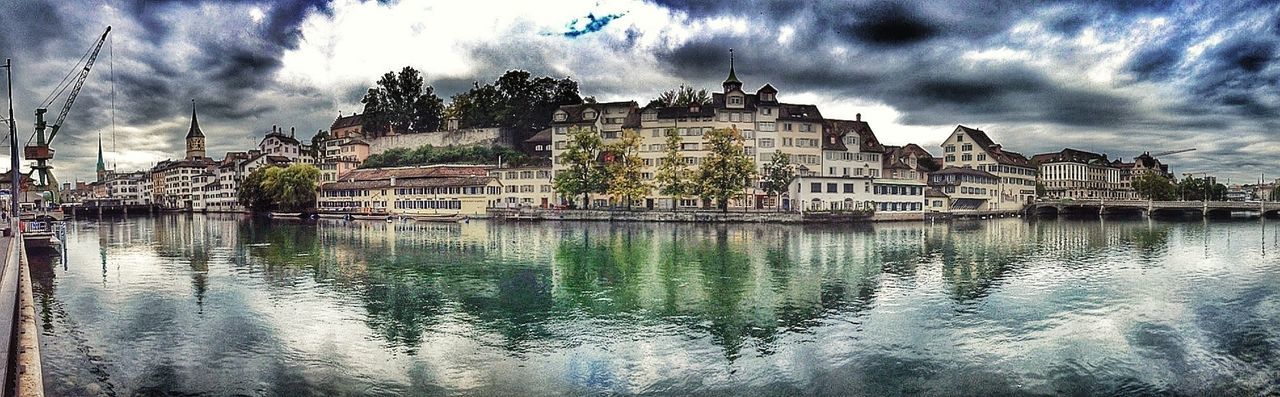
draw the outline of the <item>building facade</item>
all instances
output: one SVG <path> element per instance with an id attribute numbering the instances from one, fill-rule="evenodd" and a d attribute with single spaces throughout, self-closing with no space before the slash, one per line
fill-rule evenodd
<path id="1" fill-rule="evenodd" d="M 989 173 L 998 177 L 995 199 L 988 203 L 990 211 L 1018 211 L 1035 199 L 1036 169 L 1024 155 L 1003 149 L 1001 145 L 994 143 L 984 131 L 959 125 L 941 145 L 943 150 L 942 167 L 969 168 Z"/>

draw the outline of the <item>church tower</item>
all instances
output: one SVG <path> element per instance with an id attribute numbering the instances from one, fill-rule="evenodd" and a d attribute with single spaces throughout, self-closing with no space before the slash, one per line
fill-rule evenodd
<path id="1" fill-rule="evenodd" d="M 727 94 L 728 93 L 736 90 L 740 90 L 742 86 L 742 82 L 737 79 L 734 64 L 733 49 L 729 49 L 730 57 L 730 69 L 728 77 L 722 84 L 723 92 Z"/>
<path id="2" fill-rule="evenodd" d="M 194 98 L 192 101 L 192 115 L 190 128 L 186 136 L 186 160 L 193 160 L 205 157 L 205 137 L 198 125 Z"/>
<path id="3" fill-rule="evenodd" d="M 104 159 L 102 147 L 101 135 L 99 133 L 98 140 L 98 154 L 96 172 L 97 176 L 97 180 L 100 182 L 105 180 L 106 178 L 107 171 Z"/>

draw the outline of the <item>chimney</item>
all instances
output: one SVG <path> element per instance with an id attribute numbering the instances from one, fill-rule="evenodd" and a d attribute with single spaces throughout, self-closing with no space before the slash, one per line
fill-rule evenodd
<path id="1" fill-rule="evenodd" d="M 290 136 L 291 138 L 295 136 L 295 127 L 291 127 L 291 131 Z"/>
<path id="2" fill-rule="evenodd" d="M 396 177 L 392 176 L 390 178 L 390 186 L 394 187 L 395 186 L 395 178 Z"/>
<path id="3" fill-rule="evenodd" d="M 277 129 L 277 125 L 274 125 L 273 123 L 272 130 L 271 132 L 274 133 L 272 134 L 276 133 Z"/>
<path id="4" fill-rule="evenodd" d="M 861 114 L 859 113 L 858 112 L 855 116 L 855 121 L 861 121 Z"/>

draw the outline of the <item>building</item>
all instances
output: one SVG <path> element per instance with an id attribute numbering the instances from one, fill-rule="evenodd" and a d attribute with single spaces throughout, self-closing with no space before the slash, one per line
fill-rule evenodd
<path id="1" fill-rule="evenodd" d="M 1125 200 L 1137 198 L 1135 192 L 1130 188 L 1124 188 L 1121 182 L 1121 171 L 1106 155 L 1066 148 L 1058 152 L 1033 155 L 1030 161 L 1037 166 L 1037 179 L 1040 185 L 1044 187 L 1046 196 L 1050 198 Z"/>
<path id="2" fill-rule="evenodd" d="M 937 160 L 930 153 L 918 145 L 913 143 L 902 146 L 885 146 L 885 153 L 883 157 L 883 177 L 893 179 L 913 179 L 923 182 L 927 182 L 927 174 L 940 168 Z"/>
<path id="3" fill-rule="evenodd" d="M 202 198 L 203 176 L 213 171 L 216 163 L 204 155 L 205 136 L 199 127 L 193 101 L 193 111 L 190 128 L 186 136 L 186 145 L 185 158 L 177 161 L 167 160 L 160 162 L 150 170 L 152 203 L 170 209 L 192 209 Z"/>
<path id="4" fill-rule="evenodd" d="M 883 148 L 866 122 L 859 116 L 852 120 L 826 119 L 816 105 L 794 104 L 779 101 L 779 91 L 769 83 L 751 92 L 744 91 L 731 56 L 729 72 L 719 92 L 712 93 L 709 102 L 678 105 L 654 102 L 640 109 L 634 101 L 560 106 L 552 115 L 551 154 L 556 158 L 566 149 L 569 129 L 576 127 L 592 129 L 600 134 L 605 145 L 616 142 L 623 129 L 634 129 L 641 138 L 639 155 L 644 163 L 642 178 L 653 182 L 658 165 L 666 154 L 668 132 L 681 138 L 680 151 L 686 164 L 695 170 L 709 154 L 705 135 L 716 129 L 737 129 L 743 137 L 743 153 L 753 159 L 759 170 L 770 162 L 776 151 L 787 154 L 802 175 L 860 179 L 881 177 Z M 730 199 L 730 206 L 762 208 L 778 206 L 777 198 L 767 194 L 755 180 L 742 196 Z M 656 189 L 642 201 L 647 208 L 678 208 L 703 207 L 711 204 L 692 198 L 683 198 L 678 202 L 657 193 Z M 609 197 L 595 196 L 592 205 L 606 205 Z M 552 172 L 561 172 L 565 167 L 557 159 Z M 791 201 L 792 197 L 782 197 L 782 201 Z M 843 182 L 832 182 L 842 187 Z M 563 202 L 570 198 L 558 198 Z"/>
<path id="5" fill-rule="evenodd" d="M 350 213 L 365 213 L 399 215 L 426 215 L 443 214 L 476 215 L 484 214 L 488 208 L 499 204 L 503 184 L 482 166 L 458 165 L 435 165 L 433 166 L 360 169 L 344 174 L 339 181 L 322 184 L 317 206 L 321 212 Z"/>
<path id="6" fill-rule="evenodd" d="M 305 162 L 303 145 L 296 139 L 292 127 L 290 134 L 284 135 L 282 128 L 273 125 L 271 131 L 267 133 L 259 143 L 258 150 L 263 154 L 288 158 L 290 163 L 297 162 Z"/>
<path id="7" fill-rule="evenodd" d="M 190 160 L 197 160 L 205 157 L 206 152 L 205 145 L 205 136 L 199 127 L 197 117 L 194 98 L 192 101 L 192 113 L 191 124 L 188 132 L 185 137 L 186 148 L 185 155 L 185 159 Z"/>
<path id="8" fill-rule="evenodd" d="M 533 165 L 531 166 L 495 169 L 489 170 L 489 175 L 499 180 L 503 187 L 501 201 L 498 206 L 510 208 L 533 207 L 547 208 L 555 204 L 554 186 L 551 167 L 542 165 Z"/>
<path id="9" fill-rule="evenodd" d="M 1145 152 L 1135 157 L 1133 162 L 1124 162 L 1119 158 L 1112 161 L 1112 166 L 1119 169 L 1120 175 L 1119 189 L 1127 191 L 1134 190 L 1132 185 L 1133 181 L 1142 176 L 1148 174 L 1153 174 L 1164 177 L 1168 179 L 1174 179 L 1174 175 L 1169 170 L 1169 165 L 1161 162 L 1157 159 L 1151 156 L 1149 152 Z"/>
<path id="10" fill-rule="evenodd" d="M 944 151 L 942 164 L 943 168 L 949 167 L 970 168 L 995 175 L 998 179 L 997 193 L 988 204 L 991 211 L 1017 211 L 1035 199 L 1036 170 L 1027 158 L 1020 153 L 1004 150 L 1001 145 L 994 143 L 984 131 L 959 125 L 941 145 Z"/>
<path id="11" fill-rule="evenodd" d="M 947 201 L 943 206 L 933 202 L 929 203 L 931 209 L 941 208 L 946 212 L 979 211 L 997 211 L 1002 210 L 999 205 L 1001 182 L 1001 178 L 989 172 L 973 168 L 949 166 L 929 174 L 928 186 L 936 192 L 926 195 L 930 201 L 942 200 L 944 196 Z"/>

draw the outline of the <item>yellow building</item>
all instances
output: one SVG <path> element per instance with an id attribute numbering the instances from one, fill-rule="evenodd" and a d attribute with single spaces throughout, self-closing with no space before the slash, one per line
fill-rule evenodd
<path id="1" fill-rule="evenodd" d="M 405 215 L 423 215 L 444 214 L 477 215 L 485 214 L 487 209 L 499 204 L 503 184 L 496 178 L 489 176 L 485 167 L 468 165 L 434 165 L 434 166 L 357 169 L 344 174 L 339 181 L 322 184 L 317 206 L 321 212 L 338 213 Z"/>

